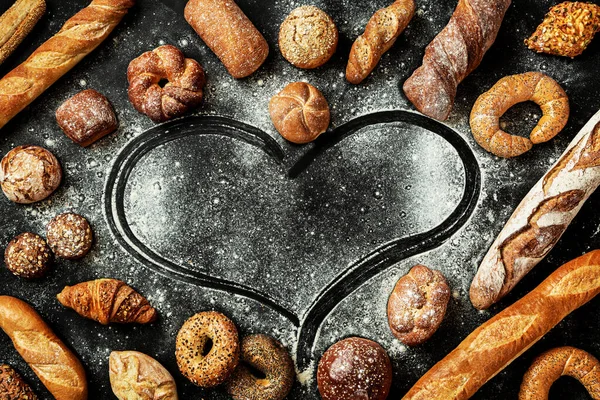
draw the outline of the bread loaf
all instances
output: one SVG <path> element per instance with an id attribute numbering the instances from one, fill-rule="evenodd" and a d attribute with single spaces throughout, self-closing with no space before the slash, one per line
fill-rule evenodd
<path id="1" fill-rule="evenodd" d="M 134 0 L 93 0 L 89 6 L 80 11 L 68 20 L 57 34 L 52 37 L 35 50 L 28 59 L 10 72 L 0 80 L 0 128 L 38 97 L 49 87 L 98 46 L 110 33 L 134 4 Z"/>
<path id="2" fill-rule="evenodd" d="M 56 400 L 87 400 L 87 382 L 83 366 L 77 358 L 53 332 L 34 309 L 25 302 L 10 296 L 0 296 L 0 327 L 12 340 L 15 348 L 36 374 Z"/>
<path id="3" fill-rule="evenodd" d="M 573 260 L 560 267 L 535 289 L 518 301 L 484 323 L 459 344 L 457 348 L 434 366 L 416 383 L 403 398 L 412 400 L 453 399 L 457 400 L 468 399 L 483 385 L 534 344 L 571 312 L 588 302 L 600 292 L 600 250 L 595 250 Z"/>
<path id="4" fill-rule="evenodd" d="M 557 242 L 589 196 L 593 193 L 600 184 L 600 111 L 594 115 L 573 140 L 559 159 L 544 176 L 534 186 L 518 206 L 492 245 L 482 262 L 470 288 L 470 298 L 476 308 L 485 309 L 502 298 L 536 265 L 546 256 Z"/>
<path id="5" fill-rule="evenodd" d="M 241 78 L 251 75 L 260 67 L 267 57 L 269 52 L 268 44 L 262 35 L 233 0 L 190 0 L 185 7 L 184 14 L 186 20 L 198 34 L 207 45 L 218 57 L 231 75 L 235 78 Z"/>
<path id="6" fill-rule="evenodd" d="M 0 18 L 0 63 L 1 65 L 31 31 L 36 24 L 46 11 L 46 5 L 44 0 L 17 0 Z"/>

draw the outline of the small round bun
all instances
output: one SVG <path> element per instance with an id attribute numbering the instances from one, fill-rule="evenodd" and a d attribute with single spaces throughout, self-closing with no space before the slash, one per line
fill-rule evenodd
<path id="1" fill-rule="evenodd" d="M 338 31 L 334 22 L 330 16 L 320 9 L 314 6 L 302 6 L 293 10 L 284 21 L 280 27 L 279 38 L 279 46 L 283 57 L 296 67 L 307 69 L 316 68 L 326 63 L 332 56 L 335 53 L 338 42 Z"/>
<path id="2" fill-rule="evenodd" d="M 293 361 L 285 348 L 276 340 L 266 335 L 257 334 L 246 337 L 241 342 L 241 358 L 243 362 L 237 367 L 232 376 L 227 382 L 227 391 L 234 400 L 258 399 L 263 400 L 284 400 L 289 393 L 295 380 L 295 373 Z M 256 377 L 244 363 L 252 367 L 264 375 L 264 377 Z"/>
<path id="3" fill-rule="evenodd" d="M 0 184 L 4 193 L 8 199 L 16 203 L 27 204 L 43 200 L 52 194 L 58 187 L 62 179 L 62 169 L 57 159 L 50 151 L 38 146 L 23 145 L 13 149 L 6 154 L 0 163 Z"/>
<path id="4" fill-rule="evenodd" d="M 48 223 L 46 236 L 48 243 L 54 254 L 58 257 L 65 259 L 78 259 L 84 257 L 91 249 L 93 240 L 93 236 L 91 228 L 88 222 L 83 216 L 73 213 L 64 213 L 55 217 Z"/>
<path id="5" fill-rule="evenodd" d="M 320 91 L 310 84 L 303 82 L 294 82 L 289 84 L 279 93 L 270 100 L 269 107 L 270 116 L 275 127 L 284 138 L 293 143 L 302 144 L 310 142 L 314 140 L 321 134 L 327 130 L 330 120 L 330 113 L 328 103 Z"/>
<path id="6" fill-rule="evenodd" d="M 392 367 L 391 362 L 385 350 L 378 344 L 372 341 L 356 337 L 352 337 L 340 341 L 331 346 L 323 355 L 318 366 L 317 377 L 318 389 L 323 400 L 354 400 L 358 399 L 385 400 L 388 396 L 392 381 Z"/>
<path id="7" fill-rule="evenodd" d="M 224 382 L 233 372 L 238 365 L 240 349 L 238 334 L 235 324 L 228 318 L 219 312 L 210 311 L 196 314 L 188 319 L 183 325 L 176 338 L 176 358 L 179 369 L 185 377 L 198 386 L 208 388 L 216 386 Z"/>
<path id="8" fill-rule="evenodd" d="M 45 240 L 37 234 L 26 232 L 17 236 L 10 242 L 5 250 L 5 263 L 8 269 L 15 275 L 23 278 L 30 279 L 40 278 L 46 275 L 50 267 L 52 258 L 52 253 Z"/>

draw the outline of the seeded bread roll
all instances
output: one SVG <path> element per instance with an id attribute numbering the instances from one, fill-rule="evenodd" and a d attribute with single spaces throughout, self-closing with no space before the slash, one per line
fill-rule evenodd
<path id="1" fill-rule="evenodd" d="M 5 263 L 7 267 L 14 275 L 28 279 L 40 278 L 46 275 L 50 267 L 52 259 L 51 251 L 45 240 L 38 235 L 26 232 L 17 236 L 10 242 L 5 250 Z"/>
<path id="2" fill-rule="evenodd" d="M 5 400 L 38 400 L 38 398 L 31 388 L 15 370 L 11 366 L 4 364 L 0 366 L 0 399 Z"/>
<path id="3" fill-rule="evenodd" d="M 48 244 L 56 256 L 65 259 L 78 259 L 84 257 L 91 249 L 93 240 L 93 236 L 91 228 L 88 222 L 83 216 L 73 213 L 64 213 L 55 217 L 48 223 L 46 236 Z"/>

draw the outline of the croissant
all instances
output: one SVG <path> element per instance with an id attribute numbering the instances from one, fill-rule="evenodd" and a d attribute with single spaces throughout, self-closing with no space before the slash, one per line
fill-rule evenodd
<path id="1" fill-rule="evenodd" d="M 144 324 L 156 321 L 157 313 L 147 300 L 124 282 L 114 279 L 100 279 L 92 281 L 83 282 L 73 286 L 66 286 L 56 297 L 63 306 L 71 308 L 82 316 L 96 321 L 104 325 L 111 323 L 137 323 Z"/>

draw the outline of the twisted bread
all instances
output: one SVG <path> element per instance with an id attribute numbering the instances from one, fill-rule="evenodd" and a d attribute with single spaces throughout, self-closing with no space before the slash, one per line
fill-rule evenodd
<path id="1" fill-rule="evenodd" d="M 346 79 L 353 84 L 358 84 L 368 76 L 377 65 L 383 54 L 391 48 L 400 34 L 404 31 L 414 14 L 415 10 L 415 5 L 414 0 L 396 0 L 393 4 L 386 8 L 380 9 L 372 16 L 367 25 L 363 34 L 357 38 L 352 46 L 346 70 Z"/>
<path id="2" fill-rule="evenodd" d="M 33 101 L 62 76 L 99 45 L 110 33 L 134 4 L 134 0 L 93 0 L 90 5 L 80 11 L 68 20 L 57 34 L 52 37 L 35 50 L 28 59 L 10 72 L 0 80 L 0 128 Z"/>
<path id="3" fill-rule="evenodd" d="M 538 181 L 515 210 L 485 256 L 471 284 L 470 293 L 471 301 L 476 308 L 482 309 L 487 308 L 502 298 L 536 265 L 549 253 L 588 198 L 600 184 L 600 111 L 594 115 L 573 140 L 561 157 L 544 177 Z"/>
<path id="4" fill-rule="evenodd" d="M 439 120 L 446 120 L 453 106 L 458 84 L 468 76 L 479 65 L 487 51 L 494 42 L 501 25 L 504 15 L 512 0 L 460 0 L 448 24 L 433 40 L 426 48 L 423 63 L 404 84 L 403 88 L 406 95 L 419 111 L 426 115 Z"/>
<path id="5" fill-rule="evenodd" d="M 77 358 L 52 331 L 35 310 L 26 303 L 16 298 L 8 296 L 0 296 L 0 327 L 12 340 L 15 348 L 36 374 L 56 400 L 87 400 L 87 383 L 84 369 L 80 362 Z"/>
<path id="6" fill-rule="evenodd" d="M 0 18 L 0 64 L 2 64 L 30 32 L 46 11 L 46 5 L 44 0 L 17 0 Z"/>
<path id="7" fill-rule="evenodd" d="M 571 312 L 588 302 L 600 292 L 600 250 L 594 250 L 561 266 L 534 290 L 480 326 L 458 345 L 459 346 L 428 371 L 405 396 L 404 399 L 421 400 L 441 399 L 448 400 L 453 399 L 460 400 L 469 398 L 483 385 L 502 370 L 541 338 Z"/>

